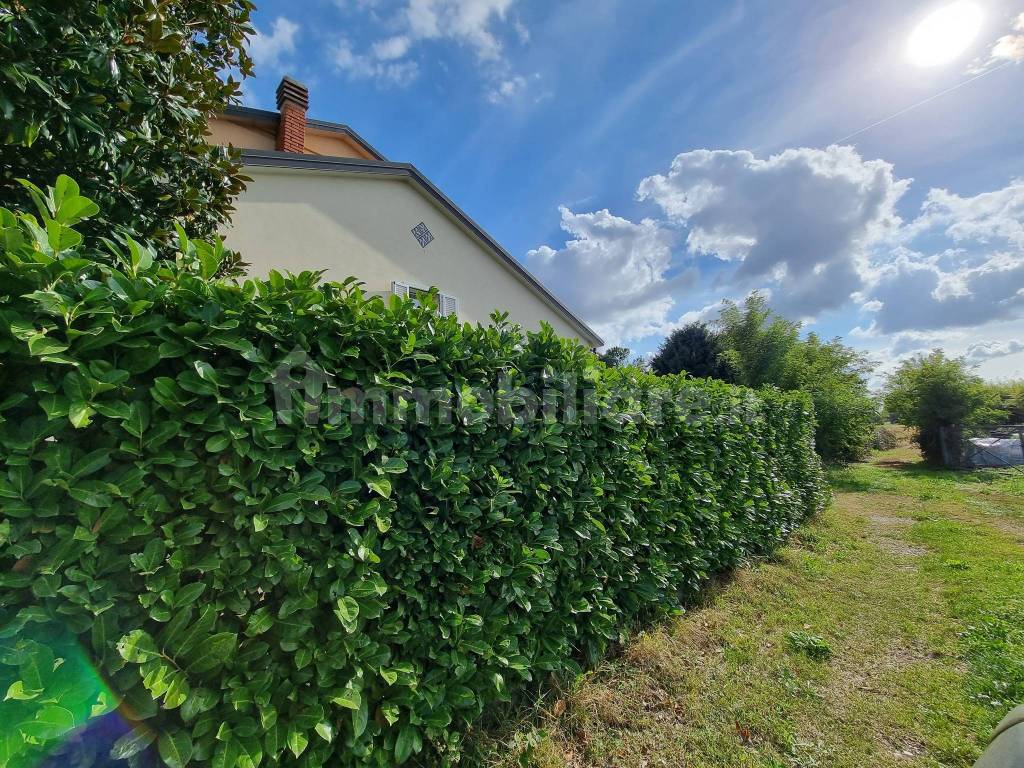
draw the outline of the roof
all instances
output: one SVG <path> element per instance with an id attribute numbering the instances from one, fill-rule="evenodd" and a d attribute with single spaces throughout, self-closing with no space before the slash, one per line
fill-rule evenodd
<path id="1" fill-rule="evenodd" d="M 350 174 L 363 174 L 392 177 L 411 183 L 453 219 L 482 243 L 496 259 L 507 267 L 540 296 L 544 302 L 580 333 L 581 339 L 590 341 L 595 346 L 603 346 L 604 342 L 600 336 L 563 304 L 532 274 L 477 223 L 438 188 L 412 164 L 344 157 L 331 157 L 264 150 L 244 149 L 242 153 L 243 164 L 248 166 L 271 167 Z"/>
<path id="2" fill-rule="evenodd" d="M 308 129 L 323 131 L 342 134 L 354 142 L 379 161 L 386 161 L 386 157 L 375 148 L 354 130 L 350 127 L 344 124 L 307 118 L 306 125 Z M 225 108 L 223 115 L 230 117 L 234 117 L 272 123 L 276 126 L 280 119 L 280 112 L 233 105 Z"/>

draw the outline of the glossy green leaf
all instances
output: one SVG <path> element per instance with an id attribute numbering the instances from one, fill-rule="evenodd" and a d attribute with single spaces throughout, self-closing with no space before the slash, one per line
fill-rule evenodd
<path id="1" fill-rule="evenodd" d="M 126 661 L 139 664 L 159 658 L 160 654 L 152 637 L 143 630 L 133 630 L 117 642 L 117 650 Z"/>
<path id="2" fill-rule="evenodd" d="M 288 748 L 296 758 L 300 757 L 308 745 L 308 739 L 305 734 L 295 729 L 288 731 L 286 742 Z"/>
<path id="3" fill-rule="evenodd" d="M 187 672 L 197 674 L 207 673 L 223 665 L 235 650 L 237 643 L 237 636 L 233 633 L 225 632 L 216 634 L 198 643 L 194 650 L 187 654 L 185 659 Z"/>
<path id="4" fill-rule="evenodd" d="M 91 424 L 91 418 L 95 413 L 95 409 L 90 405 L 83 401 L 75 401 L 70 404 L 69 411 L 69 421 L 77 428 L 82 428 Z"/>
<path id="5" fill-rule="evenodd" d="M 357 710 L 362 702 L 362 696 L 360 691 L 348 685 L 345 689 L 331 698 L 332 703 L 347 709 Z"/>
<path id="6" fill-rule="evenodd" d="M 193 751 L 193 744 L 188 732 L 179 730 L 169 734 L 161 734 L 158 740 L 158 750 L 161 758 L 168 768 L 183 768 L 191 759 Z"/>
<path id="7" fill-rule="evenodd" d="M 43 692 L 43 688 L 34 689 L 26 689 L 23 680 L 16 680 L 10 684 L 5 695 L 4 700 L 14 700 L 19 701 L 30 700 L 38 697 Z"/>
<path id="8" fill-rule="evenodd" d="M 416 728 L 410 725 L 404 725 L 399 731 L 395 745 L 395 759 L 398 764 L 404 764 L 415 751 L 419 752 L 420 737 Z"/>
<path id="9" fill-rule="evenodd" d="M 359 612 L 359 605 L 352 597 L 345 597 L 337 600 L 335 612 L 339 619 L 345 627 L 347 631 L 351 632 L 355 630 Z"/>
<path id="10" fill-rule="evenodd" d="M 233 737 L 229 737 L 217 744 L 214 750 L 211 762 L 211 768 L 234 768 L 237 764 L 241 751 L 239 743 Z"/>
<path id="11" fill-rule="evenodd" d="M 34 336 L 29 342 L 28 346 L 31 354 L 36 356 L 51 355 L 59 353 L 68 349 L 68 344 L 57 339 L 47 336 Z"/>
<path id="12" fill-rule="evenodd" d="M 391 496 L 392 488 L 391 482 L 385 478 L 374 478 L 376 479 L 367 480 L 366 483 L 369 488 L 381 496 L 387 498 Z"/>

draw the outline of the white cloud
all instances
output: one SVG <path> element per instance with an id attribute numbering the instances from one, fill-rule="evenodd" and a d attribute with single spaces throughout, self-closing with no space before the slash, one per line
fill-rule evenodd
<path id="1" fill-rule="evenodd" d="M 529 33 L 519 20 L 509 21 L 508 14 L 516 0 L 405 0 L 384 10 L 380 2 L 371 3 L 372 17 L 392 33 L 376 40 L 364 51 L 356 51 L 348 40 L 343 40 L 334 46 L 333 59 L 340 69 L 357 78 L 372 78 L 391 83 L 408 84 L 418 76 L 419 68 L 413 57 L 417 43 L 424 41 L 450 41 L 470 48 L 483 66 L 483 74 L 492 84 L 488 91 L 488 98 L 496 103 L 524 89 L 528 81 L 524 77 L 512 75 L 503 57 L 503 45 L 495 28 L 506 22 L 520 41 L 528 40 Z M 358 8 L 368 9 L 364 1 Z"/>
<path id="2" fill-rule="evenodd" d="M 526 85 L 526 79 L 521 76 L 516 76 L 497 83 L 488 93 L 488 100 L 495 104 L 513 97 L 525 89 Z"/>
<path id="3" fill-rule="evenodd" d="M 563 228 L 574 236 L 562 250 L 539 249 L 530 254 L 543 265 L 544 278 L 573 299 L 581 314 L 617 341 L 642 339 L 696 319 L 708 319 L 722 296 L 741 297 L 752 289 L 764 291 L 775 309 L 794 319 L 815 319 L 828 310 L 854 310 L 864 319 L 851 333 L 874 345 L 887 336 L 891 341 L 890 356 L 939 345 L 960 333 L 1024 320 L 1024 180 L 1013 180 L 1003 188 L 966 197 L 944 189 L 930 189 L 916 218 L 904 223 L 896 211 L 912 180 L 898 178 L 890 162 L 863 159 L 853 148 L 832 146 L 826 149 L 791 149 L 763 160 L 748 151 L 694 151 L 677 155 L 667 173 L 642 179 L 637 198 L 655 203 L 664 213 L 664 221 L 646 219 L 638 225 L 604 211 L 588 214 L 563 211 Z M 684 286 L 703 309 L 679 301 Z M 671 248 L 670 232 L 683 247 Z M 706 271 L 699 282 L 694 264 Z"/>
<path id="4" fill-rule="evenodd" d="M 514 23 L 513 27 L 521 43 L 528 43 L 531 37 L 529 30 L 518 18 Z"/>
<path id="5" fill-rule="evenodd" d="M 972 74 L 979 74 L 1001 65 L 1024 62 L 1024 12 L 1014 19 L 1011 32 L 998 38 L 991 49 L 987 60 L 979 60 L 974 62 L 968 71 Z"/>
<path id="6" fill-rule="evenodd" d="M 974 326 L 993 321 L 1018 318 L 1024 311 L 1024 254 L 994 253 L 978 265 L 956 269 L 945 269 L 938 258 L 903 252 L 889 264 L 880 267 L 874 279 L 876 283 L 869 293 L 871 299 L 882 304 L 874 314 L 874 330 L 879 333 L 891 333 L 909 330 L 928 330 Z"/>
<path id="7" fill-rule="evenodd" d="M 332 48 L 332 60 L 337 68 L 355 79 L 375 79 L 382 82 L 402 86 L 411 83 L 418 75 L 418 64 L 413 61 L 394 61 L 356 53 L 348 40 L 342 39 Z"/>
<path id="8" fill-rule="evenodd" d="M 961 197 L 944 189 L 931 189 L 923 205 L 921 215 L 907 228 L 909 236 L 916 236 L 931 228 L 942 228 L 945 234 L 955 243 L 967 241 L 990 242 L 994 240 L 1004 240 L 1017 246 L 1024 247 L 1024 180 L 1017 179 L 1002 189 L 967 198 Z"/>
<path id="9" fill-rule="evenodd" d="M 965 198 L 942 189 L 930 189 L 918 217 L 899 233 L 904 243 L 921 242 L 930 245 L 949 246 L 929 253 L 903 246 L 877 251 L 867 272 L 869 285 L 863 296 L 872 305 L 875 330 L 879 333 L 950 328 L 967 328 L 995 321 L 1017 319 L 1024 315 L 1024 182 L 1015 179 L 1004 188 Z"/>
<path id="10" fill-rule="evenodd" d="M 672 233 L 648 218 L 636 223 L 602 210 L 590 213 L 576 213 L 561 206 L 561 227 L 573 237 L 557 250 L 544 245 L 526 254 L 529 267 L 571 307 L 591 323 L 610 345 L 645 337 L 661 331 L 674 304 L 673 294 L 694 282 L 695 274 L 689 270 L 672 272 Z"/>
<path id="11" fill-rule="evenodd" d="M 699 323 L 710 324 L 717 320 L 727 304 L 726 299 L 721 299 L 694 310 L 690 310 L 686 312 L 673 321 L 662 326 L 658 331 L 662 334 L 667 335 L 677 328 L 694 323 Z"/>
<path id="12" fill-rule="evenodd" d="M 1024 34 L 1017 34 L 1004 36 L 998 40 L 992 51 L 992 57 L 998 60 L 1004 60 L 1017 62 L 1024 61 Z"/>
<path id="13" fill-rule="evenodd" d="M 498 104 L 521 97 L 528 92 L 531 83 L 536 84 L 540 79 L 540 73 L 536 73 L 529 78 L 519 75 L 515 75 L 494 81 L 487 91 L 487 100 L 494 104 Z"/>
<path id="14" fill-rule="evenodd" d="M 406 55 L 411 45 L 411 41 L 409 37 L 405 35 L 397 35 L 392 37 L 381 40 L 373 44 L 372 49 L 373 57 L 381 61 L 389 61 L 402 58 Z"/>
<path id="15" fill-rule="evenodd" d="M 960 343 L 964 336 L 964 332 L 951 332 L 947 330 L 941 331 L 907 331 L 894 334 L 889 337 L 889 353 L 893 356 L 900 358 L 929 351 L 933 349 L 947 345 L 952 341 Z"/>
<path id="16" fill-rule="evenodd" d="M 501 45 L 491 30 L 492 21 L 504 21 L 507 12 L 516 0 L 410 0 L 403 12 L 412 36 L 423 39 L 452 38 L 471 46 L 482 60 L 493 60 L 500 57 Z"/>
<path id="17" fill-rule="evenodd" d="M 969 362 L 978 363 L 995 358 L 1003 357 L 1024 352 L 1024 343 L 1014 340 L 1000 342 L 996 341 L 985 341 L 968 344 L 965 355 Z"/>
<path id="18" fill-rule="evenodd" d="M 888 374 L 895 370 L 900 363 L 916 355 L 928 353 L 935 349 L 942 349 L 949 357 L 965 357 L 970 365 L 977 366 L 977 373 L 988 379 L 1019 378 L 1023 375 L 1024 347 L 1020 340 L 1020 322 L 994 322 L 964 330 L 908 331 L 891 334 L 849 332 L 848 336 L 856 340 L 856 344 L 865 349 L 878 366 L 871 378 L 870 386 L 875 389 L 881 388 Z"/>
<path id="19" fill-rule="evenodd" d="M 280 67 L 286 58 L 295 51 L 297 39 L 301 26 L 285 17 L 279 16 L 271 24 L 269 33 L 261 32 L 257 27 L 254 35 L 248 40 L 248 51 L 253 59 L 257 74 L 262 74 L 260 69 L 274 69 Z"/>
<path id="20" fill-rule="evenodd" d="M 678 154 L 667 174 L 648 177 L 639 184 L 638 198 L 658 203 L 671 221 L 688 227 L 687 246 L 694 255 L 709 255 L 737 265 L 718 281 L 740 289 L 771 288 L 778 308 L 800 318 L 844 305 L 865 284 L 860 271 L 871 246 L 896 232 L 901 222 L 894 208 L 911 182 L 896 178 L 892 164 L 879 160 L 866 161 L 851 147 L 831 146 L 826 149 L 792 149 L 762 160 L 748 151 L 702 150 Z"/>

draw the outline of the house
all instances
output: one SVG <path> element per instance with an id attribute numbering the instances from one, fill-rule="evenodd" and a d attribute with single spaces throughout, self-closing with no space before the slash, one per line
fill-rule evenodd
<path id="1" fill-rule="evenodd" d="M 277 88 L 278 112 L 232 106 L 209 122 L 210 143 L 240 148 L 244 174 L 253 179 L 237 201 L 231 225 L 225 232 L 226 245 L 241 252 L 255 274 L 265 274 L 270 270 L 325 270 L 329 279 L 359 278 L 369 293 L 411 295 L 436 287 L 440 294 L 440 312 L 473 323 L 487 323 L 493 310 L 508 311 L 510 319 L 532 330 L 547 320 L 561 336 L 576 338 L 592 349 L 601 346 L 604 341 L 412 164 L 391 162 L 349 126 L 307 118 L 308 90 L 287 76 Z"/>

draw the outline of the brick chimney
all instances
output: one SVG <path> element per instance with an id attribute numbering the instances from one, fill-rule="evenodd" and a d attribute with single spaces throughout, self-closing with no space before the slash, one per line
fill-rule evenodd
<path id="1" fill-rule="evenodd" d="M 286 75 L 281 81 L 276 91 L 277 103 L 280 114 L 276 145 L 277 151 L 303 153 L 305 149 L 306 112 L 308 107 L 308 90 L 306 86 Z"/>

